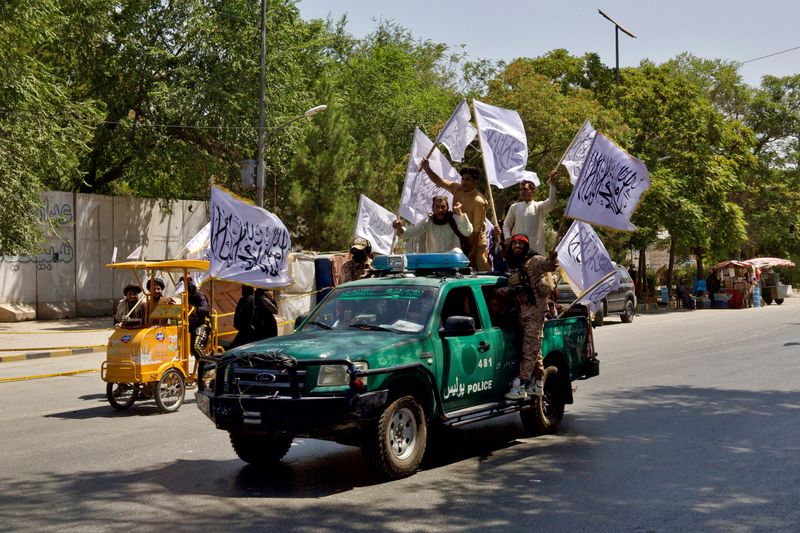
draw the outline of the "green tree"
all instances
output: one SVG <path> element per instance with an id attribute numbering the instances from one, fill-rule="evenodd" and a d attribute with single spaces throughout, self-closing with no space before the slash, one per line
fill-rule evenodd
<path id="1" fill-rule="evenodd" d="M 98 117 L 100 107 L 96 101 L 76 99 L 68 82 L 57 75 L 39 56 L 39 50 L 56 42 L 55 28 L 63 24 L 64 19 L 55 0 L 32 2 L 21 0 L 9 0 L 0 4 L 0 131 L 0 201 L 4 207 L 0 211 L 0 255 L 37 254 L 41 231 L 37 214 L 41 204 L 39 194 L 43 188 L 68 189 L 83 177 L 78 165 L 86 152 L 91 133 L 90 123 Z"/>

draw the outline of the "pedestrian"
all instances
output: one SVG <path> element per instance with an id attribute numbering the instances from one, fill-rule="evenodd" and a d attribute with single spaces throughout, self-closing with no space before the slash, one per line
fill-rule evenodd
<path id="1" fill-rule="evenodd" d="M 190 275 L 187 280 L 181 279 L 187 288 L 189 305 L 194 307 L 188 318 L 188 324 L 190 332 L 191 340 L 190 339 L 192 353 L 197 359 L 202 358 L 205 354 L 205 349 L 208 343 L 211 330 L 210 321 L 210 307 L 207 299 L 204 294 L 199 291 L 195 281 Z"/>
<path id="2" fill-rule="evenodd" d="M 252 342 L 277 336 L 277 323 L 275 315 L 278 311 L 277 305 L 272 296 L 269 292 L 261 288 L 256 288 L 254 296 L 254 313 L 253 324 L 254 328 Z"/>
<path id="3" fill-rule="evenodd" d="M 352 240 L 350 247 L 350 258 L 342 264 L 342 282 L 362 279 L 368 276 L 371 268 L 371 258 L 372 248 L 370 242 L 366 239 L 361 237 L 357 237 Z"/>
<path id="4" fill-rule="evenodd" d="M 461 248 L 468 257 L 471 265 L 478 271 L 487 272 L 491 269 L 488 257 L 486 235 L 484 231 L 488 202 L 477 188 L 481 177 L 479 169 L 472 167 L 465 167 L 460 170 L 461 183 L 452 182 L 439 177 L 431 168 L 427 159 L 423 159 L 420 166 L 433 183 L 453 194 L 453 205 L 459 204 L 472 225 L 472 231 L 468 234 L 464 234 L 467 238 Z"/>
<path id="5" fill-rule="evenodd" d="M 425 253 L 440 253 L 452 251 L 456 249 L 462 250 L 460 237 L 466 237 L 472 234 L 472 225 L 467 216 L 462 213 L 460 203 L 455 203 L 451 212 L 449 208 L 449 204 L 447 198 L 443 196 L 434 196 L 432 200 L 432 207 L 433 213 L 423 220 L 406 230 L 398 219 L 393 224 L 395 231 L 400 238 L 405 240 L 424 235 L 425 239 L 423 248 Z"/>
<path id="6" fill-rule="evenodd" d="M 503 224 L 503 234 L 508 235 L 525 234 L 529 242 L 529 249 L 541 254 L 545 251 L 546 246 L 545 239 L 544 223 L 548 213 L 553 209 L 556 199 L 556 188 L 555 183 L 556 171 L 552 171 L 548 177 L 549 189 L 548 199 L 539 202 L 532 200 L 536 187 L 534 183 L 527 180 L 520 182 L 520 201 L 513 204 L 509 210 Z M 495 227 L 495 232 L 499 232 L 499 227 Z"/>
<path id="7" fill-rule="evenodd" d="M 145 307 L 144 299 L 140 296 L 142 291 L 138 285 L 132 284 L 127 284 L 123 291 L 124 298 L 118 302 L 115 315 L 114 326 L 116 329 L 123 328 L 138 328 L 142 326 L 145 312 Z"/>
<path id="8" fill-rule="evenodd" d="M 543 392 L 543 382 L 544 370 L 541 349 L 545 316 L 548 309 L 548 297 L 555 284 L 552 273 L 557 267 L 556 252 L 552 250 L 547 258 L 530 249 L 527 235 L 517 234 L 511 238 L 511 247 L 506 259 L 509 267 L 509 284 L 506 290 L 517 306 L 522 339 L 520 368 L 518 376 L 513 379 L 509 392 L 504 396 L 508 399 L 522 399 L 529 395 L 541 396 Z"/>
<path id="9" fill-rule="evenodd" d="M 241 291 L 241 297 L 237 302 L 234 314 L 234 327 L 238 332 L 228 348 L 234 348 L 248 343 L 252 341 L 254 330 L 254 287 L 242 284 Z"/>

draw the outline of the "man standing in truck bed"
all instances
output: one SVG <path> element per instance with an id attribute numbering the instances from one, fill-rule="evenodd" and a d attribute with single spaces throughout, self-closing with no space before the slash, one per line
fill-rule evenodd
<path id="1" fill-rule="evenodd" d="M 420 165 L 433 183 L 453 194 L 453 205 L 461 204 L 461 209 L 472 225 L 472 232 L 468 235 L 469 241 L 469 250 L 463 250 L 468 257 L 471 265 L 478 271 L 487 272 L 491 270 L 488 259 L 486 235 L 484 229 L 488 203 L 477 188 L 480 178 L 480 171 L 474 167 L 465 167 L 460 172 L 462 179 L 461 183 L 451 182 L 443 179 L 432 170 L 427 159 L 423 159 Z"/>

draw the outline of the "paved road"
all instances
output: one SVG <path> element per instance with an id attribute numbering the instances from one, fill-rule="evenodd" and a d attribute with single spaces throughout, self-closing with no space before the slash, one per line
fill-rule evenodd
<path id="1" fill-rule="evenodd" d="M 223 432 L 216 431 L 191 402 L 175 415 L 160 415 L 153 404 L 139 404 L 129 412 L 115 413 L 104 400 L 104 386 L 97 373 L 0 384 L 0 422 L 3 426 L 0 462 L 0 522 L 2 529 L 17 531 L 65 530 L 106 531 L 120 526 L 134 529 L 312 531 L 510 531 L 756 531 L 795 530 L 800 522 L 800 488 L 800 394 L 798 384 L 800 359 L 800 298 L 763 309 L 734 311 L 706 310 L 639 316 L 631 326 L 613 320 L 595 332 L 602 363 L 600 376 L 581 383 L 559 434 L 527 440 L 515 415 L 452 432 L 446 441 L 451 453 L 408 479 L 386 483 L 373 478 L 356 449 L 313 440 L 297 440 L 281 466 L 263 476 L 236 459 Z M 49 371 L 99 363 L 91 355 L 46 360 Z M 29 362 L 0 364 L 0 378 L 19 371 Z"/>

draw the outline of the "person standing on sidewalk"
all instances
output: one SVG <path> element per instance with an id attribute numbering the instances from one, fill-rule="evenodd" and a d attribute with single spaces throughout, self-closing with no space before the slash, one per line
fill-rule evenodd
<path id="1" fill-rule="evenodd" d="M 522 339 L 520 367 L 518 377 L 514 378 L 510 389 L 504 398 L 513 400 L 522 399 L 529 395 L 539 396 L 543 395 L 543 382 L 544 370 L 541 349 L 545 316 L 548 309 L 548 296 L 554 285 L 554 279 L 549 273 L 557 269 L 556 251 L 552 251 L 547 258 L 529 249 L 528 237 L 519 233 L 511 238 L 511 249 L 507 257 L 509 269 L 509 285 L 507 289 L 517 305 Z"/>

